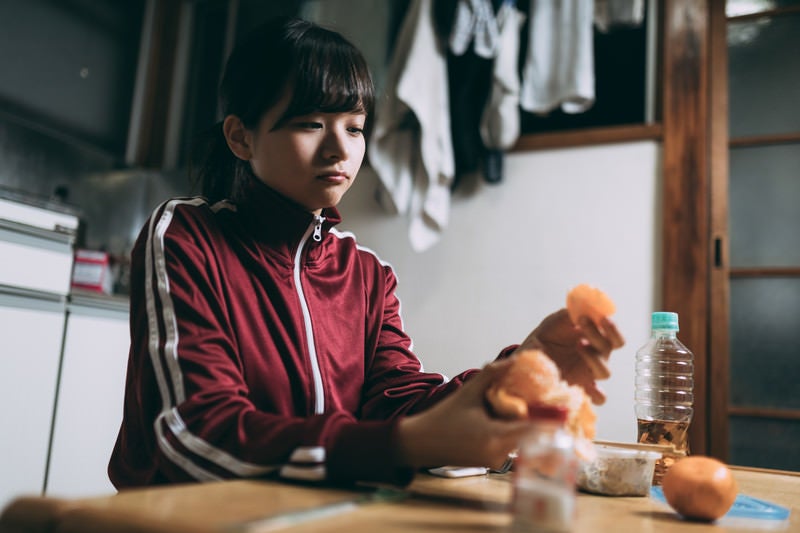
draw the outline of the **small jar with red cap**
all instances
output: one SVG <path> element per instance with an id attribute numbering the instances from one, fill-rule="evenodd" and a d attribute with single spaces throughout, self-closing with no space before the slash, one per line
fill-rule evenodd
<path id="1" fill-rule="evenodd" d="M 521 440 L 514 466 L 513 479 L 513 493 L 511 510 L 513 515 L 512 531 L 551 531 L 555 532 L 570 531 L 573 525 L 576 511 L 576 479 L 578 466 L 573 437 L 565 428 L 568 413 L 566 408 L 553 406 L 535 405 L 529 407 L 529 417 L 533 423 L 531 431 Z"/>

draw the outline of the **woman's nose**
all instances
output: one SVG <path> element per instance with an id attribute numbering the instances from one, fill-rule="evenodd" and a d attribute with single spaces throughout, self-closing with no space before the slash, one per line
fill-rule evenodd
<path id="1" fill-rule="evenodd" d="M 347 132 L 342 132 L 334 130 L 330 130 L 325 138 L 323 146 L 323 156 L 330 159 L 341 160 L 347 159 L 348 155 L 347 136 Z"/>

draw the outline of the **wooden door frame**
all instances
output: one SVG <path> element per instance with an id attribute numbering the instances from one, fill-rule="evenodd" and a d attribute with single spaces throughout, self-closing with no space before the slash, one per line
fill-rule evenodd
<path id="1" fill-rule="evenodd" d="M 729 338 L 730 282 L 728 210 L 729 171 L 729 124 L 727 26 L 725 0 L 710 0 L 710 49 L 708 70 L 710 74 L 710 115 L 709 120 L 710 150 L 710 197 L 709 202 L 710 216 L 709 303 L 707 325 L 709 333 L 708 342 L 708 365 L 707 394 L 709 410 L 706 441 L 707 453 L 724 461 L 729 461 L 729 421 L 728 412 L 730 381 Z"/>
<path id="2" fill-rule="evenodd" d="M 662 201 L 662 309 L 679 313 L 681 330 L 680 338 L 695 354 L 695 411 L 689 436 L 692 453 L 713 455 L 727 461 L 728 335 L 727 226 L 727 62 L 724 0 L 664 0 L 662 15 L 663 136 Z"/>

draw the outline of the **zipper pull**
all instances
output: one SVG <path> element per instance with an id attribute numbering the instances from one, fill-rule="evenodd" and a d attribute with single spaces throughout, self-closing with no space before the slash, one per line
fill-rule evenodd
<path id="1" fill-rule="evenodd" d="M 312 237 L 314 241 L 319 242 L 322 240 L 322 224 L 325 220 L 325 217 L 319 215 L 315 215 L 315 225 L 313 233 L 313 237 Z"/>

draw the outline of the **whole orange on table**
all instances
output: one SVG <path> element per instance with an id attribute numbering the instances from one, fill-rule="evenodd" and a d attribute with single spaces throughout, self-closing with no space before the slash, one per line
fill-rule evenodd
<path id="1" fill-rule="evenodd" d="M 738 486 L 732 472 L 723 462 L 707 456 L 697 455 L 681 459 L 674 463 L 662 478 L 662 489 L 667 503 L 677 512 L 687 518 L 708 521 L 716 520 L 726 514 L 733 504 L 737 496 Z"/>

